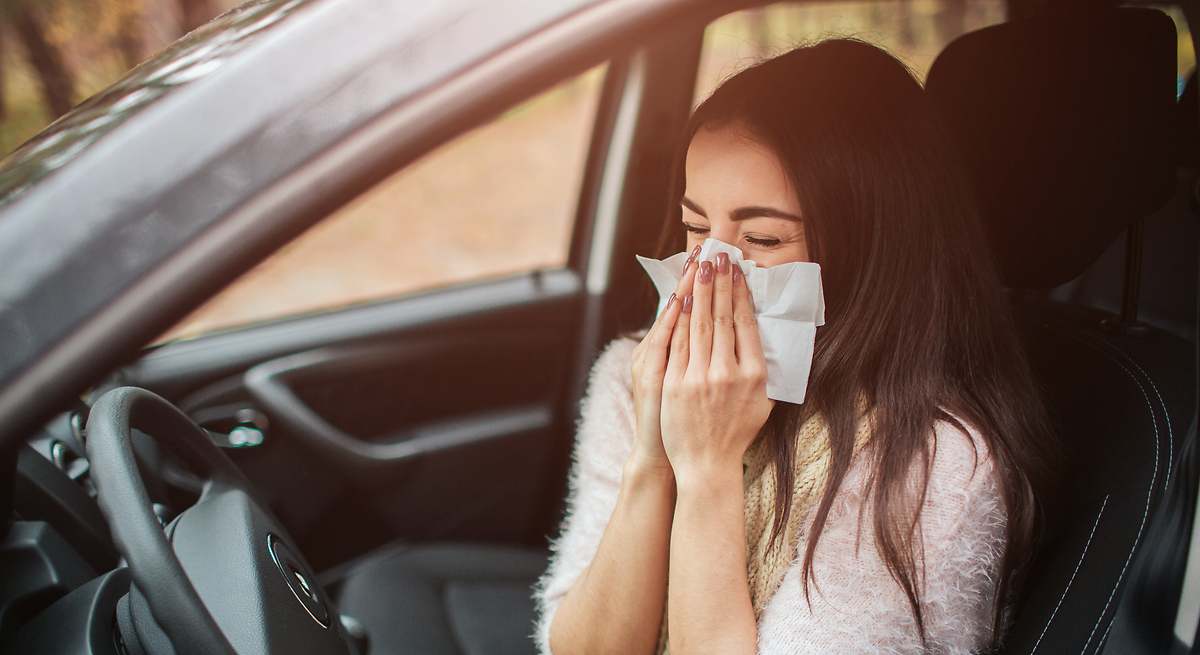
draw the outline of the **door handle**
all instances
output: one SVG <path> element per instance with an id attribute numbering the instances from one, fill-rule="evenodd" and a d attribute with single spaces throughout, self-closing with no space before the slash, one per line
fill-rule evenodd
<path id="1" fill-rule="evenodd" d="M 243 383 L 252 400 L 278 423 L 284 425 L 299 438 L 345 465 L 360 468 L 386 468 L 409 462 L 429 453 L 515 434 L 549 429 L 553 422 L 552 412 L 546 404 L 533 404 L 472 414 L 465 417 L 427 422 L 401 431 L 385 439 L 368 441 L 356 437 L 331 424 L 298 396 L 287 382 L 288 378 L 302 371 L 344 363 L 355 356 L 354 352 L 323 348 L 268 361 L 253 367 L 244 374 Z M 362 351 L 369 356 L 374 351 Z"/>

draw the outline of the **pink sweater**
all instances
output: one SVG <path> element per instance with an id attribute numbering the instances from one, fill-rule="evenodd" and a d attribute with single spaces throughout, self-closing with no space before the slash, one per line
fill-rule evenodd
<path id="1" fill-rule="evenodd" d="M 807 537 L 803 533 L 791 567 L 758 621 L 758 654 L 851 653 L 922 653 L 906 596 L 891 577 L 875 547 L 870 504 L 864 505 L 862 486 L 867 471 L 859 459 L 852 466 L 837 497 L 814 556 L 814 583 L 810 605 L 805 599 L 799 577 Z M 957 654 L 975 653 L 985 645 L 994 599 L 992 588 L 1005 544 L 1005 512 L 986 447 L 973 427 L 966 423 L 979 454 L 977 467 L 971 441 L 944 421 L 935 427 L 936 450 L 921 522 L 925 552 L 924 612 L 930 653 Z M 635 429 L 630 366 L 635 341 L 618 338 L 606 345 L 591 369 L 573 450 L 566 513 L 560 534 L 552 541 L 549 567 L 535 585 L 536 623 L 532 636 L 543 655 L 550 655 L 549 628 L 560 601 L 596 553 L 603 531 L 616 506 L 624 462 L 630 453 Z M 864 509 L 862 541 L 856 553 L 857 516 Z"/>

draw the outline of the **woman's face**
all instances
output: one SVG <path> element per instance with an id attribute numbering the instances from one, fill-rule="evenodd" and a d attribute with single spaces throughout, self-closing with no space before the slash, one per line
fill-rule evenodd
<path id="1" fill-rule="evenodd" d="M 687 252 L 710 236 L 736 246 L 741 250 L 743 257 L 765 267 L 796 261 L 809 261 L 804 228 L 798 201 L 781 163 L 771 150 L 752 139 L 743 128 L 732 126 L 713 129 L 702 128 L 697 131 L 688 147 L 685 168 L 686 177 L 681 219 L 687 234 Z"/>

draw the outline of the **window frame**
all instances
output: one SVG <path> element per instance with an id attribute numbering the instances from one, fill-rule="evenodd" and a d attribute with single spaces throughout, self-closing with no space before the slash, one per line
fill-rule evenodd
<path id="1" fill-rule="evenodd" d="M 584 156 L 576 163 L 583 168 L 571 211 L 563 218 L 570 221 L 563 265 L 484 275 L 479 277 L 326 306 L 312 307 L 216 327 L 196 334 L 165 338 L 161 335 L 141 350 L 146 354 L 166 346 L 287 323 L 316 320 L 322 317 L 356 309 L 389 304 L 445 292 L 452 292 L 474 286 L 505 282 L 533 275 L 544 275 L 560 271 L 572 271 L 581 275 L 586 264 L 602 169 L 605 165 L 615 107 L 620 101 L 624 80 L 620 62 L 611 59 L 599 61 L 581 70 L 563 76 L 493 111 L 481 120 L 467 126 L 401 166 L 382 175 L 376 183 L 311 225 L 279 248 L 265 255 L 195 307 L 194 312 L 230 288 L 285 247 L 312 234 L 310 230 L 332 218 L 343 208 L 373 191 L 391 176 L 398 174 L 477 129 L 485 127 L 495 120 L 503 120 L 504 113 L 562 84 L 571 82 L 603 65 L 602 77 L 595 96 Z"/>

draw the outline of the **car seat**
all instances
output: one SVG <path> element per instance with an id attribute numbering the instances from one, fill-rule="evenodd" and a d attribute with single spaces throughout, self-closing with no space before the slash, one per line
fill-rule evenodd
<path id="1" fill-rule="evenodd" d="M 1143 249 L 1143 220 L 1170 202 L 1176 188 L 1175 125 L 1176 34 L 1172 21 L 1158 10 L 1071 5 L 970 33 L 951 43 L 935 61 L 927 78 L 926 91 L 940 110 L 975 187 L 992 250 L 1012 299 L 1033 367 L 1069 461 L 1054 498 L 1044 498 L 1048 525 L 1002 653 L 1098 653 L 1106 644 L 1152 527 L 1170 519 L 1161 501 L 1172 484 L 1188 429 L 1194 433 L 1195 355 L 1194 322 L 1183 332 L 1136 319 Z M 1105 250 L 1124 240 L 1121 305 L 1117 314 L 1056 297 L 1055 290 L 1081 277 Z M 1164 652 L 1151 640 L 1123 643 L 1121 652 Z M 1194 286 L 1197 273 L 1194 260 L 1174 282 Z M 1167 580 L 1182 580 L 1182 567 L 1160 574 Z"/>

